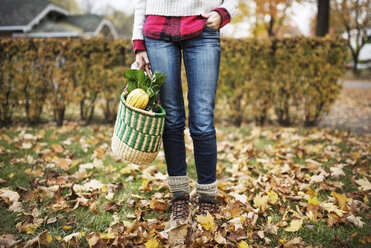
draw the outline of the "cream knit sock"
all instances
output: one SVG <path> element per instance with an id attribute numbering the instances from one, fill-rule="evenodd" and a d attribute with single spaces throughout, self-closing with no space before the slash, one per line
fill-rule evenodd
<path id="1" fill-rule="evenodd" d="M 212 196 L 216 196 L 217 194 L 217 181 L 214 182 L 210 184 L 198 184 L 196 181 L 196 193 L 197 195 L 204 194 Z"/>
<path id="2" fill-rule="evenodd" d="M 168 181 L 169 188 L 171 193 L 178 192 L 184 192 L 189 193 L 190 191 L 189 183 L 189 179 L 187 175 L 185 176 L 169 176 Z"/>

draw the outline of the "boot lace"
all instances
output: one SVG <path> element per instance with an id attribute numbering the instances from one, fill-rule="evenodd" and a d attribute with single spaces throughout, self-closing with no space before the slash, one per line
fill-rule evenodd
<path id="1" fill-rule="evenodd" d="M 189 209 L 189 198 L 188 198 L 185 196 L 179 196 L 181 197 L 177 197 L 172 200 L 172 208 L 173 220 L 180 220 L 185 219 L 188 217 Z"/>
<path id="2" fill-rule="evenodd" d="M 215 211 L 216 207 L 216 200 L 214 199 L 205 199 L 201 197 L 201 199 L 199 201 L 199 206 L 198 215 L 202 215 L 206 216 L 208 212 L 212 215 Z"/>

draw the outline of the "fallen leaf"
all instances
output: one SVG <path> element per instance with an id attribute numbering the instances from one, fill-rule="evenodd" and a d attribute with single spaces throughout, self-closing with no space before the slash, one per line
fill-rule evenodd
<path id="1" fill-rule="evenodd" d="M 284 248 L 298 248 L 305 247 L 305 243 L 302 239 L 301 237 L 297 237 L 289 241 L 284 244 Z"/>
<path id="2" fill-rule="evenodd" d="M 344 213 L 347 213 L 344 211 L 339 209 L 332 203 L 328 203 L 322 202 L 320 205 L 320 207 L 324 209 L 329 212 L 333 212 L 337 214 L 340 217 L 342 217 Z"/>
<path id="3" fill-rule="evenodd" d="M 12 203 L 18 201 L 20 197 L 18 193 L 9 189 L 10 188 L 1 188 L 0 191 L 0 198 L 1 198 L 8 202 L 8 203 Z"/>
<path id="4" fill-rule="evenodd" d="M 59 158 L 56 165 L 57 167 L 62 169 L 64 170 L 68 170 L 69 168 L 69 164 L 70 166 L 71 161 L 63 158 Z"/>
<path id="5" fill-rule="evenodd" d="M 262 212 L 263 210 L 263 212 L 269 208 L 268 199 L 269 201 L 269 196 L 265 195 L 263 197 L 259 195 L 256 195 L 254 198 L 253 203 L 254 201 L 254 207 L 259 208 Z"/>
<path id="6" fill-rule="evenodd" d="M 275 204 L 276 204 L 279 199 L 279 198 L 276 192 L 272 191 L 267 191 L 267 193 L 270 199 L 270 203 L 274 205 Z"/>
<path id="7" fill-rule="evenodd" d="M 289 227 L 286 227 L 284 230 L 287 232 L 295 232 L 299 230 L 301 228 L 303 221 L 304 220 L 300 219 L 298 220 L 292 220 Z"/>
<path id="8" fill-rule="evenodd" d="M 99 233 L 101 239 L 114 239 L 116 235 L 114 233 L 108 232 L 110 233 Z"/>
<path id="9" fill-rule="evenodd" d="M 149 240 L 145 243 L 145 247 L 148 248 L 157 248 L 159 247 L 159 243 L 156 238 L 152 238 L 154 239 Z"/>
<path id="10" fill-rule="evenodd" d="M 154 199 L 149 201 L 150 205 L 150 208 L 156 211 L 160 211 L 162 212 L 167 210 L 169 206 L 168 205 L 167 203 L 161 200 L 158 200 Z"/>
<path id="11" fill-rule="evenodd" d="M 232 192 L 228 194 L 233 197 L 240 202 L 245 205 L 246 205 L 247 201 L 247 196 L 242 194 L 239 194 L 235 192 Z"/>
<path id="12" fill-rule="evenodd" d="M 72 238 L 76 238 L 78 240 L 82 238 L 82 236 L 80 232 L 76 232 L 78 233 L 73 233 L 64 237 L 63 239 L 65 242 L 69 242 Z"/>
<path id="13" fill-rule="evenodd" d="M 351 215 L 346 218 L 349 222 L 350 222 L 357 226 L 362 228 L 364 225 L 366 223 L 361 220 L 361 217 L 357 216 L 357 217 L 353 215 Z"/>
<path id="14" fill-rule="evenodd" d="M 249 245 L 244 241 L 240 241 L 242 242 L 237 243 L 237 247 L 240 248 L 249 248 Z"/>
<path id="15" fill-rule="evenodd" d="M 318 200 L 316 196 L 315 196 L 311 198 L 309 198 L 307 199 L 309 204 L 316 205 L 318 205 L 322 202 Z"/>
<path id="16" fill-rule="evenodd" d="M 365 179 L 361 179 L 355 180 L 356 183 L 362 187 L 358 187 L 362 190 L 365 191 L 371 190 L 371 184 L 367 179 L 367 178 Z"/>
<path id="17" fill-rule="evenodd" d="M 63 148 L 60 144 L 53 144 L 51 145 L 53 150 L 57 153 L 63 153 L 64 149 Z"/>
<path id="18" fill-rule="evenodd" d="M 215 226 L 214 219 L 212 215 L 208 212 L 206 216 L 201 215 L 197 215 L 197 222 L 202 225 L 201 226 L 207 230 L 212 231 L 214 230 Z"/>
<path id="19" fill-rule="evenodd" d="M 226 245 L 227 243 L 226 239 L 224 238 L 220 232 L 216 232 L 214 236 L 214 240 L 219 244 Z"/>
<path id="20" fill-rule="evenodd" d="M 12 236 L 10 237 L 0 237 L 0 244 L 1 248 L 3 246 L 8 247 L 12 247 L 17 244 L 21 242 L 22 242 L 22 240 L 18 240 L 14 237 Z"/>
<path id="21" fill-rule="evenodd" d="M 346 204 L 347 204 L 348 199 L 345 194 L 346 193 L 340 194 L 339 194 L 333 191 L 332 193 L 331 191 L 331 195 L 335 197 L 339 205 L 342 210 L 346 210 L 347 208 Z"/>

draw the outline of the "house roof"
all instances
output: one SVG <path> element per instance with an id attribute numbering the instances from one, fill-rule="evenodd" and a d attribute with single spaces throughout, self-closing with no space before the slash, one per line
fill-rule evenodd
<path id="1" fill-rule="evenodd" d="M 87 33 L 90 32 L 95 32 L 100 24 L 104 18 L 101 16 L 96 15 L 92 14 L 86 14 L 82 15 L 74 15 L 63 18 L 63 22 L 68 23 L 74 26 L 76 26 L 80 28 L 82 28 L 83 31 Z"/>
<path id="2" fill-rule="evenodd" d="M 42 20 L 39 24 L 32 29 L 31 33 L 46 33 L 65 32 L 74 32 L 83 33 L 83 31 L 82 29 L 71 25 L 66 23 L 60 22 L 55 22 L 48 20 Z"/>
<path id="3" fill-rule="evenodd" d="M 52 11 L 62 16 L 66 16 L 70 13 L 68 11 L 52 3 L 47 0 L 0 0 L 0 30 L 22 30 L 27 31 L 29 30 L 49 13 Z"/>
<path id="4" fill-rule="evenodd" d="M 37 16 L 42 10 L 46 8 L 49 3 L 47 0 L 34 0 L 30 1 L 22 0 L 0 0 L 0 4 L 1 8 L 0 13 L 0 26 L 25 26 Z"/>
<path id="5" fill-rule="evenodd" d="M 66 10 L 55 4 L 54 4 L 47 0 L 0 0 L 0 31 L 14 31 L 13 36 L 45 37 L 43 36 L 59 37 L 78 36 L 82 37 L 93 36 L 97 36 L 104 27 L 108 27 L 113 37 L 118 37 L 117 33 L 112 23 L 101 16 L 93 14 L 76 15 L 72 15 Z M 56 18 L 47 18 L 51 12 L 58 17 Z"/>

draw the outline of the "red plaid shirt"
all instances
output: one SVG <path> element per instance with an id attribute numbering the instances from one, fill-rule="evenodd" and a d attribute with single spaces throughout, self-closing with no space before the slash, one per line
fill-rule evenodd
<path id="1" fill-rule="evenodd" d="M 152 15 L 148 15 L 146 19 L 143 29 L 143 35 L 149 38 L 165 40 L 170 41 L 178 41 L 195 37 L 200 34 L 201 34 L 206 25 L 207 19 L 201 17 L 200 15 L 196 16 L 185 16 L 181 17 L 169 16 L 171 17 Z M 227 11 L 223 8 L 217 8 L 212 11 L 217 11 L 221 15 L 222 19 L 222 23 L 220 27 L 221 28 L 230 22 L 230 17 Z M 146 50 L 146 48 L 144 40 L 133 40 L 133 48 L 134 52 L 141 50 Z"/>

